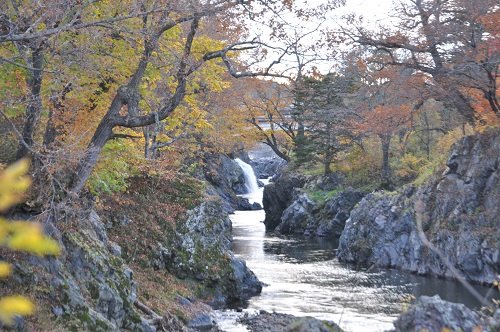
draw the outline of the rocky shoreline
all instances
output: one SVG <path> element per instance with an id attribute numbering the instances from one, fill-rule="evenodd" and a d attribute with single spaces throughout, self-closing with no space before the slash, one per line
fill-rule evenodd
<path id="1" fill-rule="evenodd" d="M 341 237 L 337 255 L 340 261 L 354 263 L 359 265 L 397 268 L 421 274 L 455 279 L 459 277 L 456 272 L 469 281 L 489 285 L 495 281 L 500 272 L 500 230 L 498 224 L 500 213 L 500 178 L 498 168 L 500 164 L 500 135 L 496 132 L 475 136 L 470 136 L 463 139 L 452 148 L 445 172 L 437 174 L 420 187 L 409 186 L 393 193 L 376 192 L 365 197 L 351 213 Z"/>
<path id="2" fill-rule="evenodd" d="M 325 184 L 324 179 L 307 176 L 288 170 L 281 173 L 272 184 L 265 187 L 264 194 L 265 224 L 267 230 L 280 234 L 289 234 L 326 237 L 340 242 L 337 254 L 340 261 L 368 267 L 398 268 L 423 275 L 455 279 L 462 276 L 470 282 L 491 285 L 496 282 L 500 271 L 500 229 L 498 225 L 500 201 L 499 179 L 500 151 L 500 130 L 494 129 L 481 134 L 466 137 L 454 145 L 444 169 L 439 170 L 420 186 L 409 185 L 395 192 L 378 191 L 367 195 L 354 189 L 340 190 L 320 204 L 309 197 L 309 189 L 318 189 L 318 183 Z M 445 327 L 454 330 L 472 331 L 479 328 L 483 331 L 498 331 L 500 323 L 500 311 L 495 309 L 490 317 L 460 305 L 444 301 L 437 297 L 420 297 L 395 323 L 395 331 L 417 331 L 423 329 L 438 331 Z M 420 222 L 422 226 L 422 233 L 418 227 Z M 430 315 L 436 319 L 429 320 Z"/>
<path id="3" fill-rule="evenodd" d="M 189 203 L 190 209 L 174 222 L 161 219 L 174 217 L 164 216 L 155 211 L 139 214 L 134 206 L 121 210 L 128 202 L 118 204 L 106 214 L 91 203 L 79 214 L 69 214 L 67 224 L 45 223 L 46 232 L 61 243 L 63 255 L 49 260 L 31 259 L 30 266 L 16 265 L 14 276 L 20 286 L 24 284 L 50 289 L 44 300 L 50 302 L 47 314 L 63 321 L 66 328 L 99 331 L 133 330 L 138 331 L 218 331 L 212 308 L 219 308 L 234 305 L 244 306 L 246 300 L 260 293 L 262 285 L 242 260 L 231 253 L 231 223 L 226 213 L 249 206 L 238 199 L 245 181 L 241 170 L 229 156 L 214 156 L 202 175 L 208 182 L 201 197 Z M 499 229 L 495 219 L 499 214 L 498 170 L 500 151 L 499 133 L 465 138 L 455 146 L 447 163 L 448 171 L 432 178 L 419 188 L 407 187 L 396 193 L 379 192 L 366 195 L 354 189 L 340 191 L 321 203 L 313 201 L 305 190 L 326 181 L 284 171 L 264 191 L 265 226 L 269 229 L 284 234 L 302 234 L 340 240 L 339 260 L 365 266 L 395 267 L 429 275 L 453 277 L 448 267 L 426 248 L 418 237 L 415 206 L 417 200 L 423 202 L 423 230 L 433 244 L 449 257 L 450 263 L 471 281 L 492 284 L 500 270 Z M 485 331 L 497 331 L 500 311 L 489 317 L 436 298 L 421 298 L 395 322 L 396 332 L 426 328 L 431 331 L 437 326 L 468 330 L 470 326 L 480 326 Z M 335 324 L 283 314 L 263 312 L 257 316 L 245 317 L 240 321 L 251 331 L 342 331 Z M 143 302 L 154 290 L 139 292 L 145 280 L 158 273 L 194 288 L 188 293 L 197 295 L 190 297 L 174 294 L 168 311 L 160 312 Z M 149 203 L 153 200 L 160 207 L 171 199 L 170 195 L 150 197 L 138 188 L 137 196 Z M 161 220 L 161 227 L 144 228 L 141 218 Z M 263 177 L 284 166 L 276 161 L 273 166 L 259 171 Z M 141 230 L 142 238 L 129 239 L 130 226 Z M 441 317 L 429 325 L 424 321 L 428 313 Z M 19 320 L 14 330 L 27 330 L 25 321 Z M 137 254 L 138 243 L 146 255 Z"/>

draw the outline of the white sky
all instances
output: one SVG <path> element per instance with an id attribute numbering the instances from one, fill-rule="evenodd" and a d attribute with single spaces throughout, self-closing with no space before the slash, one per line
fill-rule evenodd
<path id="1" fill-rule="evenodd" d="M 393 0 L 346 0 L 346 5 L 342 8 L 340 8 L 336 11 L 343 14 L 353 12 L 364 17 L 368 21 L 373 24 L 377 22 L 382 21 L 388 17 L 393 6 Z M 316 1 L 312 0 L 311 3 Z"/>
<path id="2" fill-rule="evenodd" d="M 323 24 L 329 26 L 332 30 L 337 30 L 339 26 L 343 22 L 341 18 L 344 15 L 353 13 L 357 16 L 363 16 L 363 26 L 364 25 L 371 29 L 376 29 L 378 25 L 383 24 L 390 25 L 390 15 L 394 7 L 393 0 L 346 0 L 346 5 L 335 10 L 327 16 L 330 18 Z M 292 22 L 296 20 L 296 25 L 304 27 L 303 31 L 310 31 L 315 29 L 318 23 L 310 22 L 305 23 L 291 17 Z M 267 34 L 262 31 L 268 31 L 266 27 L 253 26 L 250 32 L 250 35 L 261 35 L 264 41 L 269 32 Z M 331 63 L 329 64 L 324 62 L 316 64 L 319 69 L 323 72 L 328 72 L 331 67 Z M 302 2 L 315 7 L 325 2 L 321 0 L 302 0 Z M 307 41 L 314 42 L 318 37 L 311 35 L 311 37 L 307 37 Z M 290 64 L 295 61 L 291 57 L 289 63 L 286 59 L 282 59 L 286 62 Z M 287 68 L 288 64 L 283 64 L 280 68 Z"/>

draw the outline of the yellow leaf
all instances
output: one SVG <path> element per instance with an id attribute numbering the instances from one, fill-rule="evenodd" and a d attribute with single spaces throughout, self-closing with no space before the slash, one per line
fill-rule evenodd
<path id="1" fill-rule="evenodd" d="M 22 159 L 6 168 L 0 175 L 0 211 L 4 211 L 21 200 L 24 193 L 28 188 L 31 183 L 29 177 L 25 176 L 29 168 L 29 161 L 25 159 Z"/>
<path id="2" fill-rule="evenodd" d="M 12 271 L 11 265 L 5 262 L 0 262 L 0 278 L 4 278 L 10 275 Z"/>
<path id="3" fill-rule="evenodd" d="M 39 224 L 23 222 L 14 222 L 9 225 L 13 234 L 7 241 L 7 246 L 14 250 L 18 250 L 40 255 L 58 255 L 60 252 L 57 242 L 44 235 Z"/>
<path id="4" fill-rule="evenodd" d="M 29 300 L 24 297 L 20 296 L 9 296 L 0 299 L 0 321 L 8 325 L 11 325 L 15 316 L 22 316 L 31 315 L 34 311 L 34 305 Z"/>

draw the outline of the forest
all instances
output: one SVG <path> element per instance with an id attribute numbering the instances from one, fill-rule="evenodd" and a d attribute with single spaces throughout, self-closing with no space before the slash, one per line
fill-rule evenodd
<path id="1" fill-rule="evenodd" d="M 250 291 L 238 284 L 234 262 L 244 265 L 246 282 L 256 276 L 231 251 L 227 212 L 234 213 L 244 171 L 222 171 L 229 159 L 240 158 L 250 163 L 247 152 L 264 148 L 286 166 L 271 186 L 278 188 L 288 178 L 302 182 L 282 191 L 298 188 L 300 195 L 289 198 L 275 221 L 270 222 L 270 189 L 264 188 L 265 229 L 286 235 L 283 210 L 294 202 L 305 207 L 307 218 L 297 222 L 309 225 L 334 198 L 350 189 L 362 193 L 346 214 L 367 200 L 370 193 L 399 193 L 407 188 L 429 188 L 409 210 L 431 216 L 434 223 L 423 230 L 439 249 L 438 229 L 457 233 L 477 232 L 462 227 L 463 220 L 478 220 L 478 247 L 498 253 L 490 270 L 469 276 L 464 263 L 455 264 L 469 282 L 478 282 L 498 291 L 500 280 L 483 276 L 500 275 L 498 228 L 498 138 L 500 122 L 500 6 L 496 0 L 395 0 L 383 21 L 350 10 L 350 0 L 302 1 L 298 0 L 2 0 L 0 8 L 0 268 L 0 326 L 29 331 L 74 330 L 187 331 L 198 312 L 227 307 L 260 292 L 261 285 Z M 461 220 L 451 221 L 459 212 L 439 212 L 439 175 L 462 168 L 449 160 L 465 137 L 476 137 L 483 145 L 453 155 L 478 154 L 473 159 L 490 163 L 475 174 L 472 161 L 464 184 L 486 182 L 479 193 L 460 201 Z M 206 216 L 191 249 L 181 250 L 198 215 Z M 455 273 L 431 271 L 425 274 L 455 278 Z M 457 186 L 449 190 L 458 197 L 470 189 Z M 339 259 L 346 255 L 342 243 L 349 233 L 340 236 Z M 302 233 L 308 227 L 294 225 L 288 233 Z M 177 298 L 186 298 L 193 304 L 186 310 Z M 344 261 L 360 263 L 353 253 Z M 498 299 L 482 303 L 498 307 Z M 392 260 L 385 267 L 401 267 Z M 442 206 L 455 204 L 447 197 Z M 222 208 L 226 201 L 232 208 Z"/>

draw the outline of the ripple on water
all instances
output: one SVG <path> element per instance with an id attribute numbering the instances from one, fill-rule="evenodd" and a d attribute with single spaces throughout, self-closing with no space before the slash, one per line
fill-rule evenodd
<path id="1" fill-rule="evenodd" d="M 233 250 L 236 255 L 246 260 L 249 267 L 265 285 L 262 294 L 251 299 L 245 311 L 251 313 L 261 310 L 281 312 L 299 316 L 311 316 L 336 322 L 347 331 L 384 331 L 392 328 L 392 322 L 402 310 L 409 296 L 430 295 L 439 294 L 442 298 L 455 302 L 461 302 L 476 308 L 480 305 L 456 282 L 418 276 L 402 272 L 389 270 L 358 270 L 338 262 L 335 257 L 336 243 L 329 241 L 310 240 L 306 238 L 282 238 L 266 234 L 263 222 L 265 215 L 263 211 L 237 211 L 231 217 L 233 224 Z M 247 331 L 245 327 L 235 323 L 236 319 L 243 314 L 232 311 L 218 311 L 219 327 L 224 331 L 235 332 Z M 477 287 L 480 292 L 484 294 L 489 290 L 484 287 Z"/>

